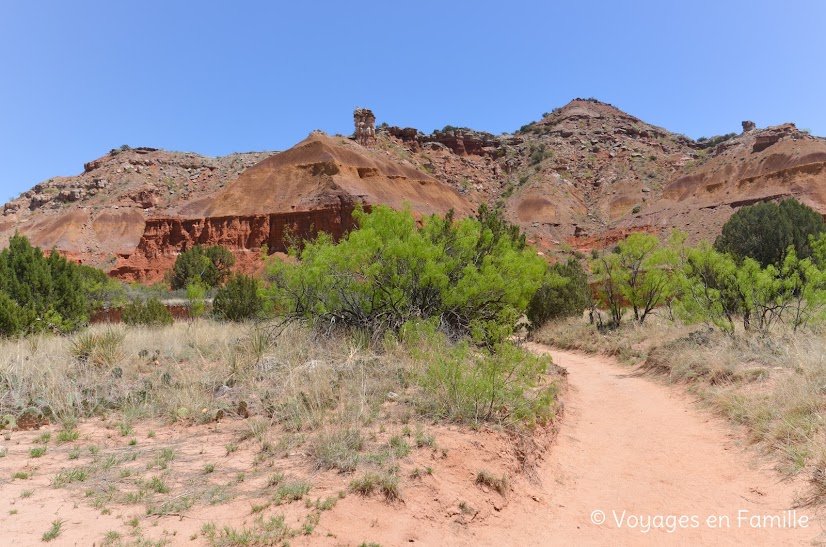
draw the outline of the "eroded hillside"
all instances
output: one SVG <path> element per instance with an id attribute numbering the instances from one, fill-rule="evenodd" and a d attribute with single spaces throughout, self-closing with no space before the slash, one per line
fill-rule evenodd
<path id="1" fill-rule="evenodd" d="M 591 99 L 577 99 L 510 134 L 497 135 L 453 126 L 428 134 L 412 129 L 381 124 L 367 141 L 315 132 L 288 151 L 241 154 L 215 158 L 145 148 L 117 150 L 85 165 L 82 175 L 48 179 L 4 206 L 0 222 L 1 246 L 16 229 L 44 248 L 54 246 L 72 258 L 105 268 L 124 280 L 158 281 L 179 252 L 197 243 L 226 245 L 236 253 L 240 269 L 252 270 L 260 265 L 260 250 L 284 251 L 287 236 L 308 236 L 321 229 L 338 237 L 351 227 L 351 212 L 357 203 L 409 206 L 417 214 L 444 213 L 452 209 L 460 215 L 470 214 L 482 203 L 502 205 L 509 219 L 523 227 L 538 247 L 551 251 L 567 243 L 580 250 L 609 243 L 630 232 L 641 230 L 664 234 L 676 228 L 688 232 L 690 240 L 713 239 L 736 208 L 759 201 L 793 196 L 821 212 L 826 212 L 826 140 L 810 136 L 790 124 L 762 129 L 744 123 L 744 132 L 697 141 L 646 123 L 608 104 Z"/>
<path id="2" fill-rule="evenodd" d="M 118 254 L 134 251 L 144 232 L 146 219 L 161 216 L 184 216 L 201 214 L 210 197 L 248 168 L 269 156 L 274 152 L 245 153 L 213 158 L 190 153 L 171 152 L 149 148 L 126 148 L 113 150 L 105 156 L 85 164 L 83 174 L 67 177 L 54 177 L 38 184 L 4 206 L 0 218 L 0 248 L 16 230 L 29 237 L 34 244 L 46 248 L 55 247 L 76 260 L 100 267 L 112 267 Z"/>

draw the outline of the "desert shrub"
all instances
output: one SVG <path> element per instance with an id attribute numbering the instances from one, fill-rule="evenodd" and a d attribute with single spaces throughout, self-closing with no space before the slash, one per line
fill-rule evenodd
<path id="1" fill-rule="evenodd" d="M 111 278 L 102 270 L 83 265 L 78 266 L 82 284 L 84 291 L 87 295 L 88 307 L 90 311 L 96 310 L 102 307 L 122 305 L 126 302 L 126 286 L 121 282 Z"/>
<path id="2" fill-rule="evenodd" d="M 698 138 L 696 142 L 702 145 L 701 148 L 706 149 L 715 147 L 720 144 L 737 136 L 737 133 L 727 133 L 729 134 L 720 135 L 709 138 L 703 137 Z"/>
<path id="3" fill-rule="evenodd" d="M 193 280 L 198 279 L 209 287 L 216 287 L 222 284 L 229 274 L 231 268 L 235 263 L 235 257 L 229 250 L 220 246 L 203 247 L 196 244 L 194 247 L 179 254 L 172 269 L 168 274 L 170 285 L 173 290 L 186 288 Z"/>
<path id="4" fill-rule="evenodd" d="M 503 474 L 501 477 L 497 477 L 487 470 L 480 470 L 477 474 L 475 481 L 476 485 L 486 486 L 495 490 L 501 495 L 505 496 L 507 494 L 509 486 L 509 481 L 507 475 Z"/>
<path id="5" fill-rule="evenodd" d="M 97 366 L 114 366 L 122 357 L 121 347 L 126 335 L 121 331 L 110 328 L 102 332 L 86 332 L 79 334 L 72 339 L 69 351 L 79 361 Z"/>
<path id="6" fill-rule="evenodd" d="M 381 473 L 369 472 L 360 477 L 353 480 L 349 486 L 350 491 L 367 496 L 378 490 L 385 496 L 386 500 L 391 501 L 398 499 L 400 496 L 399 479 L 396 473 L 389 471 L 385 471 Z"/>
<path id="7" fill-rule="evenodd" d="M 133 300 L 126 305 L 123 309 L 122 318 L 123 322 L 129 325 L 138 325 L 159 326 L 173 324 L 173 318 L 171 314 L 164 304 L 155 297 L 145 301 L 137 300 Z"/>
<path id="8" fill-rule="evenodd" d="M 253 278 L 240 273 L 229 278 L 225 285 L 218 290 L 213 303 L 213 312 L 217 318 L 232 321 L 242 321 L 258 316 L 262 309 L 262 301 L 258 293 L 258 282 Z"/>
<path id="9" fill-rule="evenodd" d="M 7 335 L 14 335 L 23 331 L 26 327 L 32 323 L 34 319 L 34 312 L 20 306 L 7 295 L 3 292 L 0 292 L 0 334 Z"/>
<path id="10" fill-rule="evenodd" d="M 822 311 L 826 303 L 826 274 L 811 258 L 800 259 L 792 246 L 788 249 L 782 262 L 778 265 L 770 264 L 763 267 L 754 259 L 746 256 L 739 265 L 732 255 L 719 252 L 704 243 L 681 253 L 681 264 L 674 279 L 676 287 L 675 311 L 688 322 L 700 320 L 712 323 L 727 333 L 734 333 L 736 319 L 741 318 L 744 330 L 768 331 L 777 323 L 785 323 L 795 330 L 822 317 Z"/>
<path id="11" fill-rule="evenodd" d="M 530 161 L 530 165 L 537 165 L 541 163 L 548 155 L 546 153 L 546 145 L 543 143 L 535 147 L 531 147 Z"/>
<path id="12" fill-rule="evenodd" d="M 62 257 L 54 249 L 47 257 L 38 247 L 33 247 L 26 237 L 16 234 L 9 240 L 9 246 L 0 253 L 0 322 L 0 335 L 14 335 L 25 332 L 34 332 L 47 330 L 72 331 L 88 320 L 89 304 L 84 279 L 85 272 L 91 272 L 91 268 L 84 269 Z"/>
<path id="13" fill-rule="evenodd" d="M 787 199 L 778 204 L 767 202 L 741 208 L 726 222 L 714 245 L 716 250 L 730 253 L 739 259 L 750 257 L 754 259 L 764 267 L 770 264 L 778 265 L 782 263 L 790 247 L 794 249 L 799 258 L 804 259 L 812 255 L 810 236 L 816 237 L 826 231 L 826 226 L 822 216 L 810 208 L 793 199 Z"/>
<path id="14" fill-rule="evenodd" d="M 548 370 L 551 361 L 549 356 L 536 356 L 508 342 L 504 342 L 491 349 L 474 347 L 466 341 L 451 344 L 442 333 L 437 332 L 434 324 L 417 322 L 405 325 L 402 335 L 410 350 L 423 364 L 423 371 L 416 381 L 421 390 L 417 402 L 419 410 L 427 416 L 467 423 L 491 422 L 508 425 L 545 423 L 552 418 L 555 410 L 554 402 L 559 387 L 555 383 L 543 384 L 542 377 Z"/>
<path id="15" fill-rule="evenodd" d="M 363 449 L 365 441 L 358 429 L 342 429 L 319 435 L 310 447 L 310 455 L 314 458 L 319 469 L 336 469 L 344 473 L 355 471 L 359 461 L 359 452 Z"/>
<path id="16" fill-rule="evenodd" d="M 554 264 L 549 267 L 547 276 L 542 285 L 533 296 L 527 309 L 527 316 L 531 323 L 532 329 L 536 329 L 550 320 L 580 314 L 591 305 L 592 295 L 587 275 L 578 260 L 572 257 L 567 262 Z"/>
<path id="17" fill-rule="evenodd" d="M 273 285 L 269 295 L 293 316 L 318 324 L 347 326 L 367 330 L 380 339 L 385 331 L 398 331 L 408 320 L 435 317 L 444 328 L 459 335 L 472 335 L 476 340 L 492 343 L 507 337 L 542 280 L 546 265 L 525 243 L 525 237 L 518 228 L 505 221 L 500 211 L 482 206 L 477 218 L 454 219 L 453 215 L 424 217 L 419 227 L 409 210 L 395 211 L 386 207 L 376 207 L 369 213 L 354 211 L 359 228 L 349 233 L 336 245 L 329 236 L 322 235 L 294 254 L 301 259 L 296 265 L 278 261 L 270 265 L 268 275 Z"/>

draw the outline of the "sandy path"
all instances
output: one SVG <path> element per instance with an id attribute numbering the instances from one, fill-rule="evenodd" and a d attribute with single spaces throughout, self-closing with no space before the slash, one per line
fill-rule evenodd
<path id="1" fill-rule="evenodd" d="M 547 498 L 534 502 L 519 502 L 475 534 L 482 544 L 510 529 L 513 544 L 528 545 L 807 545 L 824 532 L 812 509 L 797 509 L 797 513 L 783 513 L 791 509 L 797 492 L 805 485 L 781 481 L 768 462 L 759 462 L 737 444 L 737 436 L 725 421 L 699 408 L 680 388 L 668 388 L 602 357 L 553 350 L 533 343 L 532 351 L 552 353 L 555 363 L 569 370 L 570 389 L 558 439 L 540 472 Z M 642 522 L 615 522 L 623 513 L 647 518 L 659 515 L 688 516 L 681 528 L 678 522 L 672 533 L 657 529 L 643 533 Z M 808 528 L 779 528 L 779 521 L 760 529 L 751 520 L 737 520 L 741 517 L 764 516 L 782 518 L 785 514 L 788 522 L 809 516 Z M 591 522 L 591 513 L 602 510 L 606 521 L 599 526 Z M 706 520 L 714 515 L 725 517 L 716 521 Z"/>

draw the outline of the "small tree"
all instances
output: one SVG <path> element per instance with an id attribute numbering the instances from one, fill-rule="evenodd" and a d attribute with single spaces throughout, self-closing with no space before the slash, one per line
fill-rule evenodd
<path id="1" fill-rule="evenodd" d="M 64 258 L 54 249 L 47 257 L 39 248 L 32 246 L 24 236 L 16 234 L 10 238 L 8 247 L 0 252 L 0 292 L 5 295 L 4 302 L 14 302 L 14 306 L 8 303 L 0 329 L 0 336 L 33 331 L 51 330 L 71 331 L 88 320 L 88 301 L 82 268 Z"/>
<path id="2" fill-rule="evenodd" d="M 647 316 L 668 297 L 670 286 L 671 265 L 673 261 L 672 253 L 666 248 L 661 246 L 657 237 L 649 234 L 636 233 L 631 235 L 618 245 L 618 254 L 621 267 L 625 270 L 622 280 L 621 291 L 623 296 L 632 307 L 635 319 L 639 324 L 643 324 Z"/>
<path id="3" fill-rule="evenodd" d="M 215 297 L 213 305 L 214 315 L 221 319 L 232 321 L 242 321 L 258 316 L 262 308 L 262 301 L 258 293 L 258 282 L 253 278 L 242 274 L 238 274 L 231 277 L 218 291 Z"/>
<path id="4" fill-rule="evenodd" d="M 550 266 L 544 282 L 534 295 L 528 307 L 526 314 L 531 323 L 531 328 L 536 329 L 550 320 L 563 317 L 578 315 L 591 306 L 592 300 L 592 294 L 587 275 L 578 260 L 572 257 L 566 262 L 559 262 Z"/>
<path id="5" fill-rule="evenodd" d="M 610 326 L 616 327 L 620 325 L 624 313 L 623 306 L 622 287 L 625 281 L 625 274 L 617 253 L 604 251 L 595 255 L 591 262 L 591 269 L 595 277 L 597 298 L 602 305 L 608 308 L 611 318 Z"/>
<path id="6" fill-rule="evenodd" d="M 688 321 L 709 321 L 718 326 L 723 332 L 733 333 L 735 315 L 742 311 L 744 298 L 738 280 L 738 267 L 732 256 L 717 252 L 706 243 L 701 243 L 698 247 L 686 249 L 679 272 L 680 296 L 677 303 L 678 314 Z"/>
<path id="7" fill-rule="evenodd" d="M 196 277 L 209 287 L 216 287 L 223 283 L 229 274 L 231 268 L 235 263 L 235 256 L 227 249 L 220 246 L 214 246 L 205 248 L 196 244 L 193 248 L 179 254 L 169 276 L 169 281 L 173 290 L 182 289 L 188 286 Z"/>
<path id="8" fill-rule="evenodd" d="M 592 261 L 592 268 L 597 280 L 597 292 L 600 302 L 610 310 L 613 326 L 619 325 L 624 314 L 623 305 L 627 304 L 632 308 L 635 320 L 640 324 L 659 306 L 668 303 L 674 291 L 672 276 L 675 253 L 668 247 L 662 246 L 656 236 L 635 232 L 619 243 L 613 251 L 598 253 Z"/>
<path id="9" fill-rule="evenodd" d="M 123 322 L 129 325 L 137 325 L 158 326 L 169 325 L 173 323 L 173 318 L 171 314 L 164 304 L 155 297 L 144 302 L 140 300 L 133 300 L 124 307 L 122 315 Z"/>
<path id="10" fill-rule="evenodd" d="M 764 267 L 770 264 L 778 266 L 782 263 L 791 245 L 800 259 L 811 257 L 810 236 L 818 236 L 826 231 L 826 225 L 821 215 L 794 199 L 787 199 L 778 204 L 767 202 L 741 208 L 724 224 L 721 235 L 715 240 L 714 248 L 721 252 L 728 252 L 741 260 L 746 257 L 754 258 Z"/>
<path id="11" fill-rule="evenodd" d="M 202 316 L 206 308 L 206 303 L 205 299 L 207 291 L 207 287 L 197 275 L 187 286 L 186 291 L 186 295 L 191 318 L 196 318 Z"/>

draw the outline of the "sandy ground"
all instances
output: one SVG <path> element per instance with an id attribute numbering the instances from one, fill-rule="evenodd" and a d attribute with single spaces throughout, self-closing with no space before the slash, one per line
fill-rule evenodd
<path id="1" fill-rule="evenodd" d="M 313 531 L 290 538 L 290 545 L 489 545 L 810 545 L 823 534 L 819 515 L 810 507 L 792 509 L 805 481 L 782 481 L 769 462 L 743 447 L 740 434 L 722 419 L 698 407 L 682 388 L 663 386 L 607 359 L 553 350 L 554 361 L 569 371 L 569 390 L 564 394 L 565 410 L 556 439 L 532 473 L 522 474 L 507 436 L 493 430 L 423 424 L 436 438 L 436 446 L 417 448 L 398 460 L 402 499 L 390 502 L 377 495 L 365 497 L 350 493 L 321 515 Z M 0 442 L 7 454 L 0 459 L 0 545 L 44 545 L 40 538 L 54 519 L 64 521 L 62 534 L 49 545 L 151 545 L 150 540 L 161 540 L 170 545 L 208 545 L 201 529 L 206 522 L 238 529 L 254 526 L 257 518 L 284 515 L 289 526 L 299 530 L 312 510 L 303 502 L 274 505 L 267 479 L 276 471 L 313 485 L 305 500 L 325 499 L 345 490 L 353 476 L 315 470 L 301 449 L 288 449 L 282 454 L 265 453 L 256 439 L 243 439 L 247 421 L 234 420 L 200 426 L 139 424 L 125 436 L 112 424 L 96 421 L 80 424 L 77 442 L 55 445 L 56 427 L 45 455 L 33 459 L 29 453 L 41 431 L 16 432 Z M 83 481 L 55 489 L 51 483 L 59 471 L 74 468 L 99 469 L 108 460 L 113 466 Z M 510 476 L 510 491 L 504 496 L 473 483 L 479 469 Z M 170 493 L 149 493 L 141 502 L 126 502 L 124 496 L 152 477 L 162 477 L 170 487 Z M 147 508 L 183 497 L 196 500 L 191 508 L 161 516 L 147 515 Z M 176 456 L 165 469 L 152 464 L 164 448 L 173 448 Z M 402 425 L 391 425 L 376 432 L 379 443 Z M 17 472 L 32 473 L 28 479 L 10 479 Z M 414 469 L 433 471 L 413 478 Z M 532 345 L 533 351 L 549 351 L 544 346 Z M 206 463 L 214 464 L 214 471 L 204 472 Z M 238 443 L 231 454 L 225 446 Z"/>
<path id="2" fill-rule="evenodd" d="M 796 498 L 805 488 L 803 481 L 782 481 L 768 463 L 742 447 L 739 434 L 722 419 L 699 408 L 681 388 L 661 385 L 603 357 L 551 350 L 555 363 L 569 370 L 570 389 L 566 396 L 566 411 L 559 436 L 540 475 L 547 492 L 546 502 L 521 514 L 508 515 L 501 524 L 500 531 L 513 530 L 511 544 L 536 545 L 811 545 L 824 531 L 813 508 L 793 509 Z M 478 538 L 493 537 L 494 531 L 478 530 Z M 542 353 L 550 349 L 534 343 L 531 349 Z M 809 518 L 808 526 L 803 528 L 800 519 Z"/>

